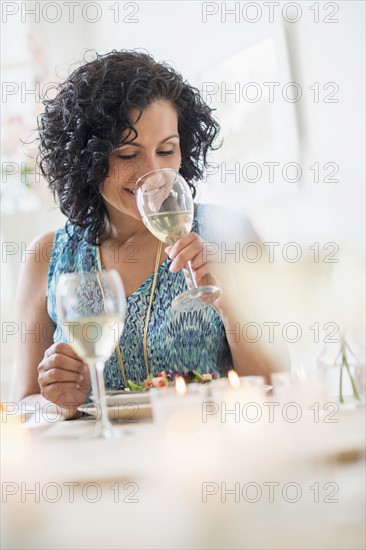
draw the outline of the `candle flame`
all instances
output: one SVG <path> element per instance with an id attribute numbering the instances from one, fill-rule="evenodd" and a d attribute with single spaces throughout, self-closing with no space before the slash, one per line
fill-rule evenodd
<path id="1" fill-rule="evenodd" d="M 182 376 L 178 376 L 176 379 L 175 386 L 177 395 L 180 396 L 184 396 L 187 392 L 187 386 L 183 377 Z"/>
<path id="2" fill-rule="evenodd" d="M 230 384 L 232 388 L 239 388 L 241 385 L 240 379 L 238 375 L 235 370 L 231 370 L 228 372 L 228 376 L 229 384 Z"/>

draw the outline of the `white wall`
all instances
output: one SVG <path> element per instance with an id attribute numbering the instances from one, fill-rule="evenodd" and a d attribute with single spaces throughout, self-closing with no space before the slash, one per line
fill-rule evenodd
<path id="1" fill-rule="evenodd" d="M 337 2 L 341 10 L 332 16 L 331 10 L 320 8 L 320 23 L 314 24 L 315 13 L 309 9 L 309 3 L 302 3 L 302 18 L 296 23 L 285 22 L 276 9 L 273 24 L 269 23 L 266 8 L 262 5 L 262 17 L 258 23 L 250 24 L 241 17 L 239 22 L 235 22 L 235 17 L 228 15 L 225 23 L 220 20 L 225 16 L 222 10 L 213 16 L 207 15 L 207 23 L 202 23 L 203 9 L 201 2 L 143 2 L 135 17 L 140 23 L 111 25 L 107 16 L 101 19 L 100 24 L 89 28 L 92 46 L 99 51 L 107 51 L 113 48 L 144 47 L 158 58 L 172 62 L 192 83 L 196 84 L 200 73 L 222 59 L 284 25 L 288 44 L 292 79 L 301 85 L 303 92 L 301 100 L 296 104 L 301 156 L 305 188 L 302 192 L 300 205 L 294 198 L 289 185 L 282 183 L 291 202 L 287 203 L 282 193 L 276 203 L 271 199 L 267 206 L 262 199 L 260 204 L 253 202 L 249 213 L 264 235 L 273 238 L 274 224 L 278 229 L 278 236 L 283 239 L 288 237 L 308 241 L 321 238 L 329 240 L 346 240 L 350 244 L 361 238 L 363 214 L 364 172 L 364 138 L 363 131 L 364 109 L 364 24 L 365 6 L 362 1 Z M 322 166 L 328 162 L 335 162 L 339 167 L 339 183 L 314 183 L 314 173 L 309 169 L 316 161 Z M 334 97 L 339 103 L 314 103 L 314 92 L 308 88 L 316 82 L 320 83 L 320 97 L 324 98 L 333 89 L 322 90 L 326 83 L 335 82 L 340 90 Z M 228 193 L 226 188 L 215 194 L 217 201 L 237 205 L 243 192 L 247 198 L 248 190 L 241 184 Z M 327 15 L 332 19 L 339 19 L 339 23 L 321 23 Z M 248 12 L 248 18 L 254 18 L 254 12 Z M 352 211 L 352 223 L 346 213 Z M 330 168 L 321 174 L 324 179 Z M 288 12 L 288 17 L 295 17 L 294 13 Z M 232 8 L 234 3 L 226 4 Z"/>
<path id="2" fill-rule="evenodd" d="M 306 197 L 308 208 L 302 208 L 304 216 L 296 219 L 296 224 L 304 228 L 310 241 L 320 236 L 324 239 L 341 241 L 363 247 L 364 229 L 365 144 L 364 137 L 365 103 L 365 41 L 364 37 L 365 3 L 354 1 L 338 3 L 340 7 L 339 24 L 315 25 L 308 21 L 298 26 L 287 26 L 292 69 L 294 80 L 304 83 L 304 87 L 317 83 L 337 82 L 339 90 L 335 97 L 339 103 L 315 103 L 310 93 L 299 103 L 298 115 L 301 145 L 304 171 L 308 174 L 307 185 L 302 200 Z M 323 164 L 332 161 L 338 164 L 339 172 L 335 177 L 340 179 L 339 183 L 314 183 L 313 172 L 306 169 L 316 162 Z M 323 95 L 331 92 L 333 88 L 329 88 Z"/>

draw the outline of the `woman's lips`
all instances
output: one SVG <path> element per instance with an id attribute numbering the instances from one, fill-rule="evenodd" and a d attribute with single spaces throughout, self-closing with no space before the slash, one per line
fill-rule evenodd
<path id="1" fill-rule="evenodd" d="M 125 191 L 134 196 L 135 196 L 136 192 L 134 189 L 131 189 L 125 188 Z"/>

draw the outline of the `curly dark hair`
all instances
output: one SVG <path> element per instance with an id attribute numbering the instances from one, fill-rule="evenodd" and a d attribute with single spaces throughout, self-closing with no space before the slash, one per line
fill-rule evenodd
<path id="1" fill-rule="evenodd" d="M 219 125 L 212 116 L 212 110 L 202 99 L 198 90 L 190 85 L 170 66 L 164 62 L 156 62 L 150 54 L 127 50 L 113 51 L 103 55 L 96 54 L 96 58 L 76 69 L 66 80 L 58 86 L 56 96 L 51 99 L 44 99 L 45 111 L 38 117 L 38 128 L 40 144 L 38 161 L 42 172 L 59 203 L 61 211 L 77 228 L 84 230 L 88 228 L 87 235 L 88 241 L 95 244 L 99 237 L 104 236 L 107 228 L 106 211 L 100 191 L 101 185 L 107 176 L 109 168 L 108 157 L 118 147 L 136 139 L 137 132 L 129 120 L 130 109 L 137 108 L 141 112 L 154 101 L 160 99 L 170 101 L 177 111 L 182 161 L 180 172 L 187 181 L 194 197 L 196 189 L 194 183 L 203 176 L 208 151 L 215 148 L 213 143 L 219 131 Z M 122 142 L 121 133 L 127 130 L 127 136 Z"/>

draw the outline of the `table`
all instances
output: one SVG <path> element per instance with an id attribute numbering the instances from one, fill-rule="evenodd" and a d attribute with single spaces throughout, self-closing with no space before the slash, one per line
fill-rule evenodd
<path id="1" fill-rule="evenodd" d="M 287 419 L 282 406 L 265 406 L 281 413 L 270 422 L 267 417 L 261 426 L 229 425 L 218 418 L 192 423 L 189 414 L 164 427 L 156 425 L 150 418 L 137 423 L 115 425 L 122 438 L 113 440 L 80 440 L 91 429 L 90 421 L 29 422 L 18 428 L 17 434 L 27 434 L 21 444 L 22 452 L 17 461 L 5 461 L 2 473 L 3 548 L 46 549 L 237 548 L 263 549 L 360 549 L 365 547 L 365 494 L 365 422 L 364 407 L 339 411 L 333 415 L 307 410 L 297 422 L 290 421 L 290 407 L 286 409 Z"/>

